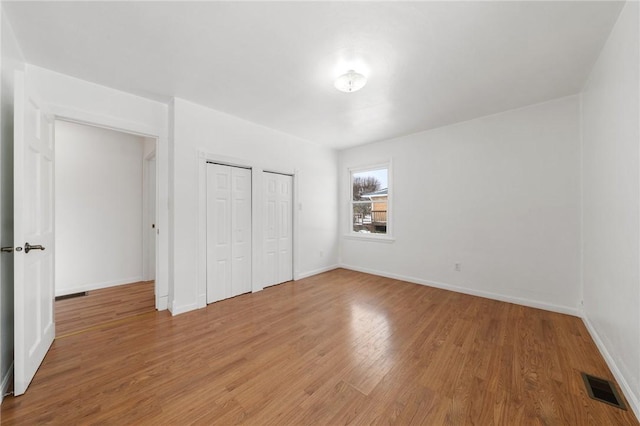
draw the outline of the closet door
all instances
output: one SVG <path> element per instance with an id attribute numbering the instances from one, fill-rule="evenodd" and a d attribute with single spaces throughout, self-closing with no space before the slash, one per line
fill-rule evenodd
<path id="1" fill-rule="evenodd" d="M 293 184 L 293 176 L 264 172 L 265 181 L 264 194 L 265 198 L 264 253 L 264 286 L 269 286 L 292 280 L 293 274 L 293 243 L 292 234 L 293 230 L 292 209 L 293 198 L 292 194 Z"/>
<path id="2" fill-rule="evenodd" d="M 231 296 L 231 275 L 232 271 L 231 262 L 232 251 L 231 246 L 231 167 L 214 164 L 207 164 L 207 225 L 206 229 L 207 235 L 207 303 L 212 303 Z"/>
<path id="3" fill-rule="evenodd" d="M 231 281 L 232 283 L 232 296 L 246 293 L 251 291 L 251 171 L 246 169 L 230 167 L 232 184 L 231 191 L 232 204 L 231 211 L 232 245 L 231 249 L 232 265 Z"/>
<path id="4" fill-rule="evenodd" d="M 211 303 L 251 291 L 251 171 L 247 169 L 209 163 L 207 169 L 207 303 Z"/>

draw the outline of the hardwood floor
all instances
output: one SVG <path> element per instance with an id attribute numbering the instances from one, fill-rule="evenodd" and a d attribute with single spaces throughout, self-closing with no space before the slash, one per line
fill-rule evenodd
<path id="1" fill-rule="evenodd" d="M 337 270 L 213 304 L 206 308 L 174 317 L 165 312 L 136 316 L 56 340 L 26 394 L 17 398 L 7 397 L 1 407 L 2 424 L 246 424 L 269 425 L 337 424 L 520 425 L 638 425 L 633 414 L 590 399 L 584 389 L 580 371 L 614 380 L 581 320 L 577 318 L 345 270 Z"/>
<path id="2" fill-rule="evenodd" d="M 55 301 L 56 337 L 61 337 L 95 327 L 105 323 L 155 311 L 154 281 L 148 281 L 90 291 L 86 296 Z"/>

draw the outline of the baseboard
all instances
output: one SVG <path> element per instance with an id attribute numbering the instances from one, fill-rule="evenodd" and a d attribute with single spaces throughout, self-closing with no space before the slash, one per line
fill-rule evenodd
<path id="1" fill-rule="evenodd" d="M 206 299 L 206 294 L 204 295 L 200 295 L 196 298 L 198 299 L 196 303 L 185 305 L 180 306 L 176 306 L 175 303 L 168 306 L 169 311 L 173 316 L 188 312 L 194 310 L 206 307 L 207 306 Z M 305 272 L 297 275 L 294 279 L 297 280 L 305 278 L 325 272 L 333 270 L 339 268 L 340 266 L 336 264 L 318 269 L 311 271 Z M 254 293 L 263 289 L 253 290 Z"/>
<path id="2" fill-rule="evenodd" d="M 552 304 L 529 299 L 522 298 L 467 288 L 439 282 L 427 280 L 380 271 L 343 264 L 340 267 L 351 270 L 403 281 L 451 291 L 510 303 L 526 306 L 549 311 L 580 317 L 578 309 L 570 307 Z"/>
<path id="3" fill-rule="evenodd" d="M 4 377 L 2 379 L 0 390 L 0 404 L 1 404 L 3 400 L 5 395 L 7 395 L 10 388 L 12 382 L 14 365 L 13 362 L 12 362 Z"/>
<path id="4" fill-rule="evenodd" d="M 198 303 L 194 303 L 186 305 L 176 305 L 174 301 L 172 308 L 171 306 L 169 310 L 173 316 L 174 316 L 199 309 Z"/>
<path id="5" fill-rule="evenodd" d="M 85 285 L 67 289 L 56 289 L 55 296 L 61 296 L 88 291 L 96 290 L 123 285 L 131 284 L 144 281 L 141 275 L 136 277 L 126 278 L 124 279 L 105 282 L 87 284 Z"/>
<path id="6" fill-rule="evenodd" d="M 335 265 L 332 265 L 306 272 L 296 274 L 296 275 L 293 280 L 298 280 L 310 277 L 315 275 L 333 270 L 338 268 L 342 266 L 337 264 L 333 264 Z"/>
<path id="7" fill-rule="evenodd" d="M 635 394 L 617 365 L 614 358 L 612 357 L 603 341 L 593 325 L 586 315 L 582 315 L 582 319 L 587 329 L 614 376 L 632 410 L 638 419 L 640 419 L 640 395 Z"/>
<path id="8" fill-rule="evenodd" d="M 157 299 L 156 304 L 156 308 L 158 311 L 167 310 L 168 308 L 168 296 L 162 296 L 158 298 Z"/>

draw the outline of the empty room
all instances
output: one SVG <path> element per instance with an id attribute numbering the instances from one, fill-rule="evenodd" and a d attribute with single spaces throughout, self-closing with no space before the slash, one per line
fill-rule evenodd
<path id="1" fill-rule="evenodd" d="M 4 424 L 171 424 L 336 425 L 340 424 L 509 425 L 638 425 L 640 414 L 640 4 L 636 1 L 221 2 L 216 1 L 0 2 L 1 85 L 0 98 L 0 423 Z"/>

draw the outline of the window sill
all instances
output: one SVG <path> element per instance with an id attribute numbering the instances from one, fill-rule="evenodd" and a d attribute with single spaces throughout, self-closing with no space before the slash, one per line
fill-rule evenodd
<path id="1" fill-rule="evenodd" d="M 385 236 L 380 236 L 369 234 L 359 234 L 353 233 L 351 234 L 347 234 L 343 235 L 343 238 L 353 240 L 366 241 L 370 241 L 384 243 L 394 243 L 396 239 L 390 236 L 383 235 Z"/>

